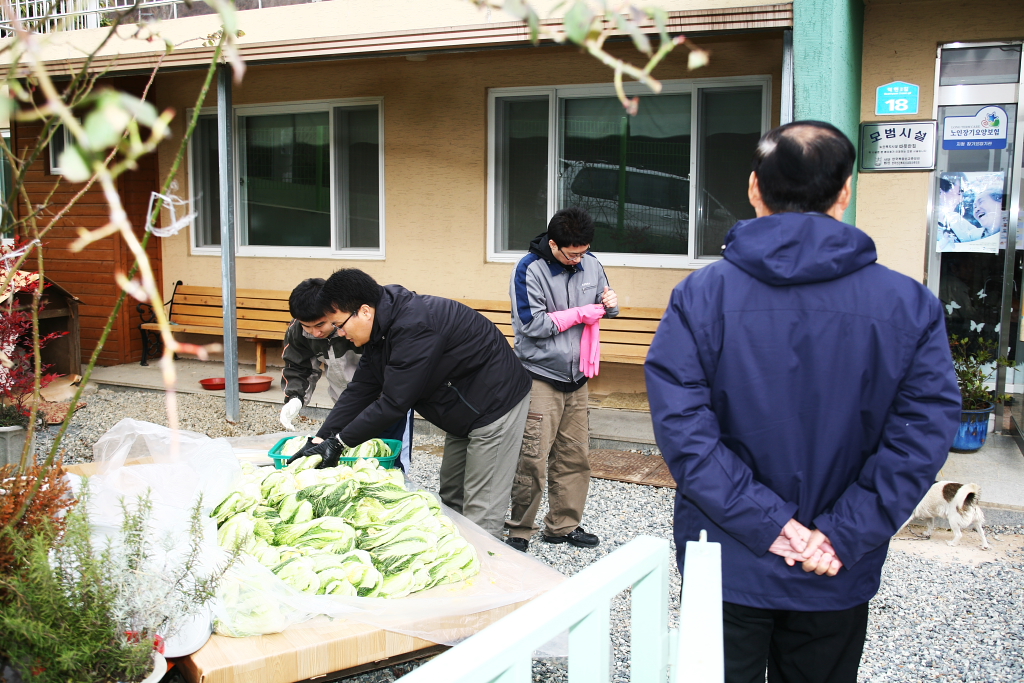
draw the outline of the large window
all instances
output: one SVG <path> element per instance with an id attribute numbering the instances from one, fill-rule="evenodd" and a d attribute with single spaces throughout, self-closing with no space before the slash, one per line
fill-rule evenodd
<path id="1" fill-rule="evenodd" d="M 596 231 L 592 247 L 607 265 L 696 267 L 720 255 L 723 237 L 736 221 L 754 216 L 746 197 L 751 158 L 759 137 L 768 127 L 769 77 L 665 83 L 663 94 L 651 95 L 635 89 L 641 100 L 638 115 L 628 117 L 610 87 L 562 87 L 542 89 L 497 89 L 491 91 L 490 166 L 489 202 L 490 214 L 489 259 L 497 261 L 515 261 L 534 237 L 545 230 L 548 218 L 559 208 L 578 206 L 587 209 L 595 219 Z"/>
<path id="2" fill-rule="evenodd" d="M 235 108 L 236 216 L 239 254 L 267 256 L 343 255 L 347 258 L 378 258 L 383 255 L 381 134 L 379 101 L 278 106 L 242 107 Z M 197 216 L 194 232 L 194 247 L 198 251 L 220 247 L 220 205 L 216 115 L 202 114 L 191 144 L 192 195 Z"/>

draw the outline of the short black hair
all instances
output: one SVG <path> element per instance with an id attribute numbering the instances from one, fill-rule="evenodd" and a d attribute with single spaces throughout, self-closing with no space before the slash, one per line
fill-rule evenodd
<path id="1" fill-rule="evenodd" d="M 595 230 L 593 219 L 585 209 L 577 207 L 569 207 L 556 212 L 548 223 L 547 234 L 550 240 L 554 240 L 558 248 L 589 246 L 593 242 Z"/>
<path id="2" fill-rule="evenodd" d="M 813 212 L 824 213 L 834 205 L 847 179 L 851 176 L 856 158 L 856 151 L 851 141 L 836 127 L 826 122 L 807 120 L 793 122 L 773 129 L 762 137 L 755 151 L 752 165 L 764 204 L 772 213 L 793 212 Z"/>
<path id="3" fill-rule="evenodd" d="M 332 274 L 325 283 L 318 297 L 318 304 L 326 311 L 339 311 L 347 313 L 353 313 L 359 310 L 363 304 L 376 308 L 379 303 L 383 289 L 369 274 L 357 269 L 340 269 Z"/>
<path id="4" fill-rule="evenodd" d="M 289 312 L 293 318 L 302 322 L 316 322 L 325 316 L 325 310 L 318 304 L 318 298 L 325 283 L 324 278 L 310 278 L 303 281 L 292 290 L 289 299 Z"/>

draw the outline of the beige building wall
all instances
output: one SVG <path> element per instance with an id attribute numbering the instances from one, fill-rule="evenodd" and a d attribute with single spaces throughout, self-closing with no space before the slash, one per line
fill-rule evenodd
<path id="1" fill-rule="evenodd" d="M 237 287 L 288 290 L 305 277 L 325 277 L 340 267 L 359 267 L 383 283 L 399 283 L 415 291 L 455 298 L 506 299 L 513 264 L 486 262 L 487 90 L 493 87 L 541 86 L 611 82 L 612 72 L 592 58 L 572 48 L 546 47 L 429 56 L 425 62 L 411 62 L 401 57 L 298 64 L 252 66 L 234 93 L 235 105 L 371 96 L 383 97 L 385 157 L 386 260 L 304 259 L 237 257 Z M 773 78 L 772 125 L 778 121 L 782 41 L 781 32 L 697 38 L 696 42 L 711 52 L 711 65 L 694 73 L 686 70 L 686 50 L 676 50 L 655 72 L 662 79 L 770 74 Z M 690 271 L 675 269 L 608 267 L 608 275 L 624 306 L 665 307 L 671 288 Z M 188 234 L 162 239 L 166 292 L 177 279 L 191 285 L 220 286 L 220 257 L 190 254 Z M 173 138 L 160 149 L 161 176 L 168 174 L 177 142 L 184 133 L 185 109 L 192 105 L 202 83 L 199 71 L 162 74 L 154 88 L 156 105 L 177 109 Z M 181 194 L 188 191 L 187 163 L 177 177 Z M 625 44 L 613 49 L 630 55 Z M 211 93 L 207 105 L 215 106 L 215 93 Z"/>
<path id="2" fill-rule="evenodd" d="M 920 85 L 920 113 L 907 119 L 929 120 L 935 118 L 936 55 L 940 43 L 1017 39 L 1024 38 L 1024 3 L 1020 0 L 992 0 L 979 12 L 979 5 L 961 0 L 868 0 L 865 6 L 861 117 L 863 121 L 902 120 L 898 117 L 874 116 L 876 87 L 898 80 Z M 929 245 L 926 215 L 932 172 L 884 172 L 859 174 L 857 197 L 857 224 L 876 241 L 880 262 L 920 281 L 924 281 L 927 252 Z"/>

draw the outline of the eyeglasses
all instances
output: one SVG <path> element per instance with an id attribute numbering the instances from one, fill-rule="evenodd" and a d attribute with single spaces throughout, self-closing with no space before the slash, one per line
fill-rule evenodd
<path id="1" fill-rule="evenodd" d="M 336 332 L 341 333 L 343 328 L 347 323 L 357 312 L 352 312 L 340 325 L 336 325 L 335 328 Z"/>
<path id="2" fill-rule="evenodd" d="M 580 261 L 590 250 L 588 249 L 581 252 L 573 253 L 568 252 L 564 251 L 561 247 L 557 247 L 560 252 L 570 261 Z"/>

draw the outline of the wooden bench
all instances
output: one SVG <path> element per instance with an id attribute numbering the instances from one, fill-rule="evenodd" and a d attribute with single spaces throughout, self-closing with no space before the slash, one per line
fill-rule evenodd
<path id="1" fill-rule="evenodd" d="M 608 362 L 634 364 L 643 364 L 659 323 L 664 313 L 664 308 L 621 307 L 617 317 L 602 319 L 600 324 L 601 354 L 601 362 Z M 514 335 L 511 322 L 511 301 L 460 299 L 461 302 L 479 312 L 497 325 L 510 344 L 514 344 Z"/>
<path id="2" fill-rule="evenodd" d="M 236 296 L 237 337 L 246 341 L 254 341 L 256 345 L 256 372 L 260 374 L 266 371 L 266 342 L 270 340 L 283 341 L 288 326 L 292 320 L 288 305 L 289 291 L 237 289 Z M 224 336 L 223 300 L 221 287 L 186 286 L 178 280 L 168 304 L 172 332 L 191 333 Z M 143 339 L 143 354 L 141 365 L 147 365 L 148 357 L 159 355 L 155 351 L 160 348 L 158 327 L 149 304 L 140 304 L 137 308 L 143 317 L 140 329 Z"/>

